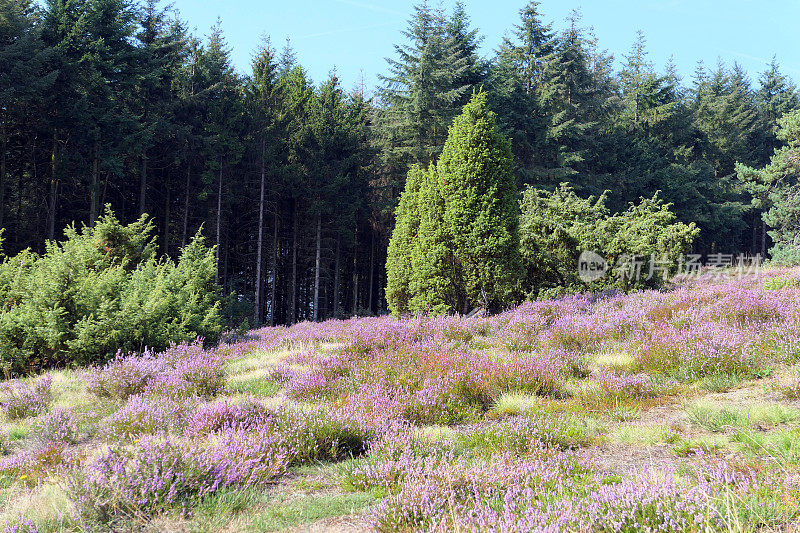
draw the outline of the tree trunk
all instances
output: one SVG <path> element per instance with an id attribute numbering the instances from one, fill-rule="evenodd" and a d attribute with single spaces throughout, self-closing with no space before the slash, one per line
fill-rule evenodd
<path id="1" fill-rule="evenodd" d="M 319 307 L 319 293 L 320 273 L 321 251 L 321 214 L 317 214 L 317 221 L 316 244 L 315 278 L 314 283 L 313 310 L 313 321 L 316 322 L 319 317 L 318 309 Z"/>
<path id="2" fill-rule="evenodd" d="M 259 325 L 261 322 L 261 289 L 262 283 L 261 279 L 262 269 L 262 256 L 263 234 L 264 212 L 265 186 L 265 163 L 264 159 L 265 147 L 265 142 L 262 138 L 260 195 L 259 208 L 258 229 L 256 263 L 255 293 L 254 300 L 254 325 Z"/>
<path id="3" fill-rule="evenodd" d="M 766 222 L 762 220 L 761 243 L 761 255 L 762 259 L 766 258 L 767 251 L 766 246 L 766 239 L 767 235 L 766 226 Z"/>
<path id="4" fill-rule="evenodd" d="M 140 177 L 139 211 L 140 216 L 146 212 L 146 200 L 147 178 L 147 155 L 145 150 L 142 156 L 142 163 Z"/>
<path id="5" fill-rule="evenodd" d="M 277 205 L 274 216 L 273 248 L 273 268 L 272 277 L 271 294 L 270 317 L 270 325 L 274 327 L 275 323 L 276 297 L 277 276 L 278 268 L 278 257 L 279 253 L 278 242 L 278 218 Z"/>
<path id="6" fill-rule="evenodd" d="M 375 234 L 374 229 L 371 232 L 371 242 L 370 265 L 369 279 L 368 300 L 368 308 L 370 312 L 374 313 L 373 302 L 374 270 L 375 250 Z"/>
<path id="7" fill-rule="evenodd" d="M 54 240 L 55 236 L 55 227 L 56 211 L 58 196 L 57 167 L 58 149 L 58 143 L 57 134 L 54 130 L 51 158 L 51 175 L 49 201 L 48 226 L 48 240 Z"/>
<path id="8" fill-rule="evenodd" d="M 4 204 L 6 173 L 7 141 L 5 123 L 3 121 L 0 133 L 0 143 L 2 146 L 2 154 L 0 157 L 0 229 L 4 228 Z M 21 189 L 18 194 L 21 194 Z"/>
<path id="9" fill-rule="evenodd" d="M 217 271 L 215 278 L 215 282 L 219 282 L 220 256 L 221 230 L 221 220 L 222 198 L 222 190 L 223 180 L 222 165 L 220 165 L 218 184 L 218 201 L 216 217 L 216 247 L 215 251 L 216 255 Z"/>
<path id="10" fill-rule="evenodd" d="M 184 213 L 181 246 L 182 248 L 186 246 L 188 237 L 188 228 L 189 206 L 190 189 L 191 171 L 191 164 L 187 156 L 187 171 L 184 195 Z"/>
<path id="11" fill-rule="evenodd" d="M 357 261 L 358 257 L 358 229 L 356 226 L 355 233 L 355 244 L 353 258 L 353 298 L 352 315 L 356 317 L 358 310 L 358 265 Z"/>
<path id="12" fill-rule="evenodd" d="M 94 226 L 96 220 L 99 212 L 99 160 L 100 140 L 99 136 L 95 141 L 93 149 L 93 157 L 91 181 L 90 208 L 89 222 L 90 226 Z"/>
<path id="13" fill-rule="evenodd" d="M 171 194 L 170 185 L 167 181 L 166 185 L 164 209 L 164 219 L 163 242 L 163 247 L 162 249 L 164 254 L 168 255 L 169 251 L 170 229 L 170 212 Z"/>
<path id="14" fill-rule="evenodd" d="M 292 233 L 292 261 L 291 274 L 288 315 L 287 322 L 290 325 L 294 324 L 296 313 L 297 283 L 297 259 L 298 237 L 297 206 L 297 201 L 293 199 L 292 208 L 292 222 L 293 226 Z"/>
<path id="15" fill-rule="evenodd" d="M 335 254 L 334 277 L 333 300 L 333 317 L 338 319 L 339 313 L 339 304 L 340 282 L 340 259 L 341 237 L 337 232 L 336 250 Z"/>

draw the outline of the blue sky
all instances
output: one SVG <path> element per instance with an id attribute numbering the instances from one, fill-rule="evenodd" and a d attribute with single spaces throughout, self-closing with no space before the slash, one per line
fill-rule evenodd
<path id="1" fill-rule="evenodd" d="M 680 72 L 688 83 L 698 59 L 714 66 L 720 57 L 727 63 L 739 62 L 755 79 L 775 53 L 784 73 L 800 81 L 800 49 L 797 39 L 800 28 L 800 0 L 662 0 L 541 0 L 540 9 L 557 30 L 564 27 L 564 19 L 572 9 L 580 8 L 585 25 L 593 27 L 601 48 L 610 51 L 619 63 L 630 48 L 638 29 L 645 31 L 651 60 L 661 69 L 672 54 Z M 401 35 L 415 2 L 403 0 L 174 0 L 174 5 L 198 36 L 206 36 L 218 17 L 232 50 L 233 63 L 242 72 L 248 72 L 252 56 L 262 36 L 267 35 L 277 48 L 289 37 L 300 61 L 316 82 L 322 81 L 334 66 L 345 87 L 352 88 L 364 76 L 368 89 L 377 85 L 377 74 L 386 72 L 385 57 L 393 55 L 393 44 L 402 41 Z M 519 20 L 518 12 L 526 0 L 467 1 L 465 5 L 473 23 L 485 37 L 481 53 L 489 57 L 506 32 Z M 448 0 L 442 3 L 448 9 L 455 2 Z"/>

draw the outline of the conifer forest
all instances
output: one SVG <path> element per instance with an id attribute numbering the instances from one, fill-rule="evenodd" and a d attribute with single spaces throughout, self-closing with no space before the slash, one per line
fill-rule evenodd
<path id="1" fill-rule="evenodd" d="M 796 181 L 783 179 L 780 168 L 763 174 L 777 150 L 792 142 L 780 136 L 779 120 L 800 107 L 797 89 L 775 60 L 763 72 L 748 73 L 735 63 L 699 64 L 691 77 L 683 80 L 672 66 L 658 72 L 648 58 L 646 35 L 640 33 L 616 68 L 577 13 L 557 32 L 535 1 L 521 8 L 518 21 L 491 56 L 478 55 L 481 31 L 462 3 L 446 10 L 432 3 L 416 5 L 376 87 L 343 87 L 333 70 L 328 80 L 312 82 L 292 48 L 267 41 L 255 52 L 250 71 L 235 71 L 221 26 L 214 27 L 206 39 L 192 34 L 179 14 L 152 1 L 137 4 L 129 0 L 54 0 L 39 4 L 24 0 L 3 1 L 0 53 L 1 126 L 0 211 L 4 254 L 13 255 L 27 248 L 39 253 L 71 223 L 93 225 L 109 204 L 121 221 L 130 222 L 147 213 L 152 221 L 159 254 L 175 258 L 201 227 L 208 243 L 216 246 L 218 283 L 238 301 L 230 312 L 252 324 L 291 324 L 298 321 L 387 312 L 387 252 L 395 223 L 395 210 L 414 164 L 424 170 L 442 154 L 450 125 L 475 92 L 485 92 L 485 107 L 495 114 L 496 129 L 510 142 L 509 167 L 517 189 L 553 191 L 566 182 L 580 199 L 604 195 L 605 208 L 614 213 L 657 193 L 679 222 L 699 228 L 690 251 L 701 254 L 717 252 L 767 255 L 787 238 L 786 219 L 797 213 Z M 529 283 L 518 292 L 521 296 L 537 288 Z"/>
<path id="2" fill-rule="evenodd" d="M 800 531 L 800 96 L 785 45 L 755 73 L 732 61 L 698 62 L 691 75 L 650 55 L 646 33 L 632 29 L 629 50 L 608 52 L 578 10 L 555 21 L 546 10 L 558 3 L 519 0 L 517 19 L 490 48 L 469 3 L 421 1 L 410 8 L 376 82 L 345 86 L 333 65 L 326 79 L 314 79 L 291 44 L 263 38 L 246 69 L 237 64 L 221 23 L 198 31 L 174 8 L 154 0 L 0 0 L 0 533 L 101 532 L 366 532 L 789 533 Z M 388 15 L 380 0 L 320 2 L 305 16 L 323 18 L 332 4 Z M 656 2 L 664 15 L 684 2 Z M 741 47 L 754 46 L 756 37 L 741 33 Z"/>

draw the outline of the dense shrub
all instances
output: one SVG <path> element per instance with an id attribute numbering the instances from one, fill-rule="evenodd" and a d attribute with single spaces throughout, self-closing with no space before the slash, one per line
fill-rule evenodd
<path id="1" fill-rule="evenodd" d="M 47 242 L 47 250 L 42 256 L 26 251 L 5 260 L 0 266 L 0 363 L 14 372 L 22 373 L 41 368 L 78 364 L 102 363 L 119 350 L 126 352 L 149 348 L 164 349 L 172 342 L 189 341 L 199 337 L 214 341 L 221 329 L 219 290 L 214 281 L 216 267 L 213 249 L 206 246 L 199 232 L 183 250 L 177 264 L 167 258 L 157 258 L 152 223 L 144 216 L 132 224 L 122 225 L 108 209 L 93 227 L 85 227 L 79 231 L 73 226 L 66 228 L 64 242 Z"/>
<path id="2" fill-rule="evenodd" d="M 12 482 L 19 482 L 26 486 L 34 486 L 48 478 L 53 472 L 72 464 L 73 457 L 67 450 L 66 443 L 54 442 L 47 442 L 32 449 L 26 450 L 14 455 L 0 458 L 0 485 Z"/>
<path id="3" fill-rule="evenodd" d="M 78 422 L 77 418 L 72 410 L 66 409 L 56 409 L 40 417 L 35 423 L 33 427 L 33 435 L 42 443 L 50 442 L 72 444 L 76 443 L 79 435 Z"/>
<path id="4" fill-rule="evenodd" d="M 652 256 L 670 266 L 669 274 L 674 274 L 679 264 L 679 256 L 688 251 L 699 230 L 693 223 L 688 225 L 677 221 L 670 204 L 666 204 L 656 195 L 651 198 L 642 198 L 639 204 L 631 204 L 626 211 L 612 215 L 605 206 L 605 196 L 581 198 L 565 183 L 553 192 L 527 188 L 521 201 L 520 236 L 521 250 L 526 272 L 523 287 L 530 297 L 549 293 L 548 289 L 571 290 L 597 289 L 616 287 L 625 289 L 659 285 L 664 276 L 654 275 L 648 281 L 648 268 L 643 266 L 641 280 L 624 279 L 621 273 L 613 270 L 625 256 L 634 256 L 647 262 Z M 578 259 L 583 250 L 597 252 L 608 262 L 613 272 L 587 287 L 578 277 Z"/>
<path id="5" fill-rule="evenodd" d="M 184 423 L 187 406 L 168 399 L 135 395 L 128 398 L 127 402 L 120 410 L 103 420 L 104 436 L 113 439 L 132 439 L 145 434 L 153 434 L 181 428 Z"/>
<path id="6" fill-rule="evenodd" d="M 51 390 L 52 378 L 48 375 L 29 386 L 19 384 L 7 386 L 2 394 L 0 401 L 0 408 L 9 419 L 19 419 L 36 416 L 48 410 L 52 399 L 52 394 Z"/>

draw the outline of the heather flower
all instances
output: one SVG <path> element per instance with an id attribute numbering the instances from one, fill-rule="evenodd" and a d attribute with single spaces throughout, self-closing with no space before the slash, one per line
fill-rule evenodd
<path id="1" fill-rule="evenodd" d="M 121 409 L 101 421 L 101 433 L 108 438 L 117 439 L 133 439 L 142 435 L 160 433 L 169 430 L 179 430 L 185 425 L 185 414 L 188 406 L 169 399 L 136 395 L 128 398 L 127 402 Z"/>
<path id="2" fill-rule="evenodd" d="M 192 358 L 180 359 L 162 375 L 157 376 L 150 380 L 145 388 L 145 393 L 164 397 L 176 400 L 196 397 L 208 399 L 217 396 L 225 389 L 226 377 L 224 362 L 221 357 L 203 354 L 198 354 L 199 358 Z"/>
<path id="3" fill-rule="evenodd" d="M 619 373 L 604 369 L 596 376 L 596 380 L 605 398 L 612 400 L 622 400 L 638 398 L 652 398 L 657 396 L 668 388 L 669 384 L 662 384 L 657 382 L 649 375 L 645 373 L 632 374 L 626 373 Z"/>
<path id="4" fill-rule="evenodd" d="M 122 399 L 126 399 L 130 396 L 143 393 L 151 380 L 156 376 L 164 372 L 166 364 L 163 357 L 156 356 L 150 352 L 146 352 L 141 356 L 132 355 L 123 357 L 119 352 L 115 358 L 102 367 L 89 370 L 86 378 L 87 390 L 100 397 L 108 397 Z"/>
<path id="5" fill-rule="evenodd" d="M 73 411 L 68 409 L 57 409 L 39 417 L 35 423 L 33 429 L 33 433 L 38 440 L 42 442 L 55 442 L 60 443 L 73 444 L 77 442 L 79 432 L 77 419 Z"/>
<path id="6" fill-rule="evenodd" d="M 32 449 L 8 456 L 0 458 L 0 482 L 7 483 L 13 483 L 17 482 L 27 486 L 34 486 L 46 478 L 53 472 L 72 463 L 72 457 L 66 450 L 66 444 L 59 442 L 47 442 Z"/>
<path id="7" fill-rule="evenodd" d="M 173 508 L 185 506 L 200 500 L 225 487 L 245 487 L 263 484 L 284 473 L 293 455 L 293 450 L 280 435 L 266 425 L 247 430 L 227 429 L 215 439 L 183 445 L 174 440 L 144 437 L 134 449 L 113 447 L 88 465 L 86 475 L 76 471 L 70 481 L 72 496 L 84 518 L 94 517 L 108 520 L 116 516 L 131 517 L 150 517 Z"/>
<path id="8" fill-rule="evenodd" d="M 48 409 L 52 400 L 52 394 L 51 390 L 52 380 L 52 376 L 48 375 L 27 386 L 20 384 L 16 384 L 5 387 L 4 395 L 0 403 L 0 408 L 9 419 L 20 419 L 39 415 Z"/>
<path id="9" fill-rule="evenodd" d="M 3 533 L 38 533 L 39 531 L 35 524 L 29 520 L 22 517 L 20 517 L 19 521 L 16 522 L 6 523 L 3 530 Z"/>
<path id="10" fill-rule="evenodd" d="M 191 437 L 208 435 L 209 433 L 232 429 L 236 429 L 244 431 L 255 427 L 271 425 L 275 427 L 277 423 L 276 415 L 255 399 L 249 398 L 239 404 L 231 404 L 227 402 L 220 402 L 201 406 L 193 413 L 189 417 L 187 424 L 186 434 Z"/>

